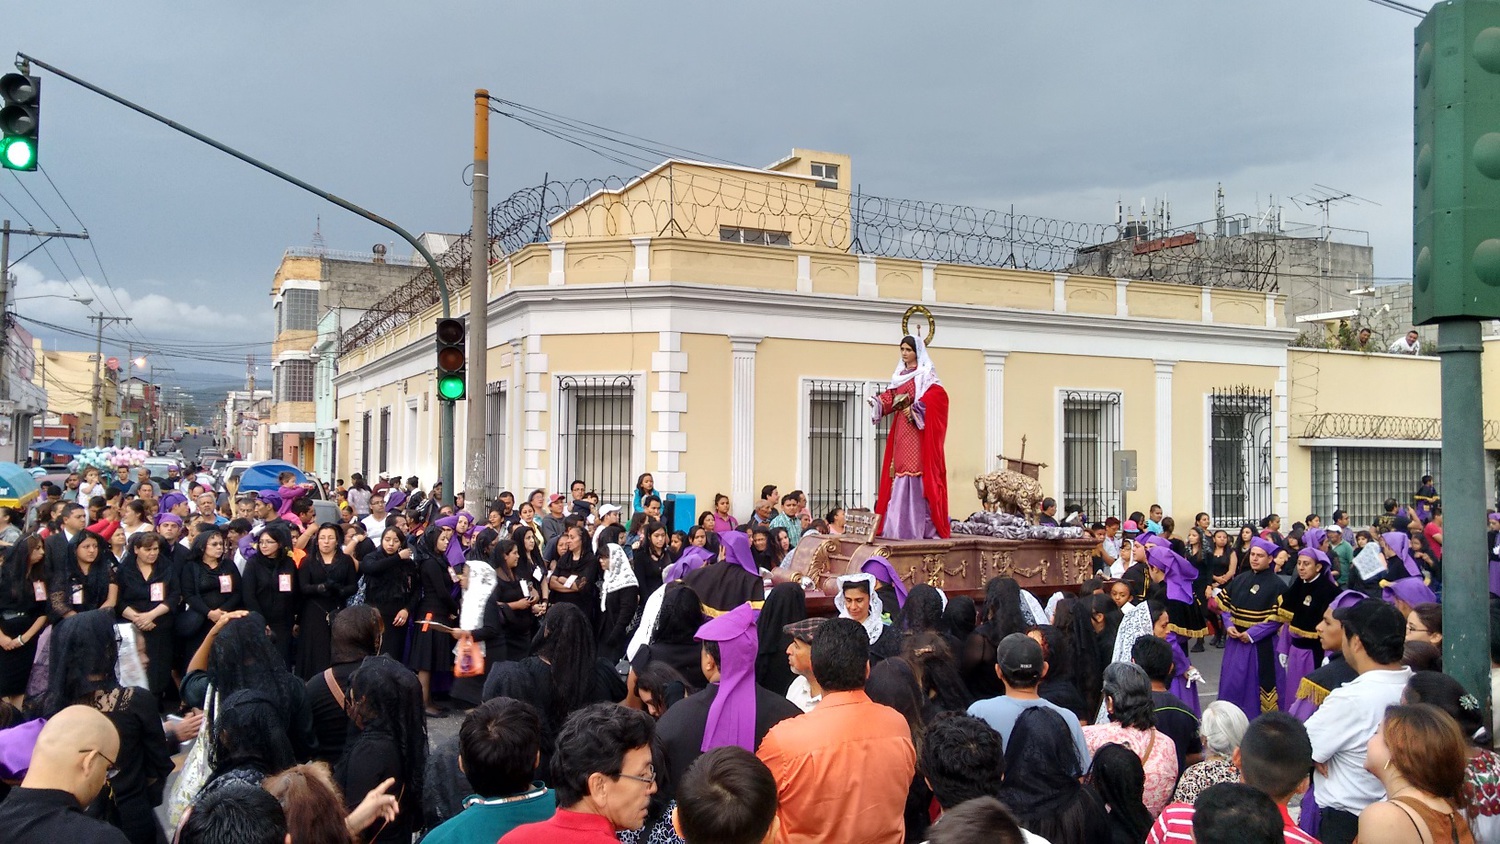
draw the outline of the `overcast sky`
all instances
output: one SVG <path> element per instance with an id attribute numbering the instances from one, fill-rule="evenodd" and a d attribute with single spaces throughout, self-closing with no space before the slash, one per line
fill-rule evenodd
<path id="1" fill-rule="evenodd" d="M 1179 225 L 1211 217 L 1215 184 L 1224 183 L 1230 212 L 1265 210 L 1274 195 L 1290 220 L 1319 221 L 1287 200 L 1323 183 L 1380 204 L 1335 204 L 1332 225 L 1369 231 L 1379 278 L 1410 276 L 1412 31 L 1418 19 L 1363 0 L 1259 0 L 1255 2 L 1060 0 L 949 3 L 863 2 L 483 2 L 347 0 L 188 3 L 45 0 L 7 4 L 4 49 L 30 53 L 382 213 L 414 231 L 466 231 L 470 200 L 462 173 L 471 159 L 472 89 L 735 161 L 766 165 L 796 146 L 850 153 L 858 183 L 869 193 L 989 207 L 1091 222 L 1113 222 L 1115 203 L 1170 198 Z M 91 234 L 103 267 L 86 244 L 36 253 L 14 268 L 20 297 L 75 291 L 136 322 L 109 334 L 166 343 L 198 343 L 209 360 L 169 359 L 174 379 L 191 387 L 243 379 L 245 344 L 271 340 L 270 280 L 284 249 L 309 245 L 318 216 L 328 248 L 365 252 L 391 234 L 45 72 L 41 164 Z M 629 175 L 625 167 L 498 117 L 492 135 L 492 202 L 542 178 Z M 0 213 L 42 226 L 79 226 L 42 174 L 0 174 Z M 18 302 L 19 315 L 88 331 L 87 308 L 57 297 Z M 90 341 L 38 329 L 50 347 L 93 349 Z M 13 256 L 35 245 L 18 238 Z"/>

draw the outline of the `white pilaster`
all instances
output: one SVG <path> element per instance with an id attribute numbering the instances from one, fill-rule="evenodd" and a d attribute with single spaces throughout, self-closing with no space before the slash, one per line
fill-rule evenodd
<path id="1" fill-rule="evenodd" d="M 1004 364 L 1009 351 L 988 351 L 984 353 L 985 375 L 984 410 L 985 426 L 985 452 L 984 464 L 988 471 L 997 468 L 997 464 L 992 462 L 1004 449 Z"/>
<path id="2" fill-rule="evenodd" d="M 657 488 L 667 491 L 682 491 L 686 489 L 687 477 L 680 470 L 680 456 L 687 448 L 687 434 L 681 430 L 681 415 L 688 410 L 688 395 L 680 390 L 682 374 L 687 371 L 687 354 L 681 351 L 681 336 L 679 332 L 663 331 L 659 333 L 658 351 L 652 354 L 652 371 L 658 374 L 658 390 L 651 394 L 650 410 L 656 416 L 656 426 L 649 436 L 649 449 L 656 459 L 651 469 Z"/>
<path id="3" fill-rule="evenodd" d="M 797 256 L 797 277 L 796 288 L 798 293 L 811 293 L 813 289 L 810 267 L 810 255 L 801 254 Z"/>
<path id="4" fill-rule="evenodd" d="M 759 336 L 730 336 L 732 359 L 731 415 L 732 423 L 730 451 L 731 467 L 731 505 L 737 512 L 748 513 L 754 494 L 754 441 L 756 348 L 764 338 Z M 706 502 L 705 508 L 713 502 Z"/>
<path id="5" fill-rule="evenodd" d="M 525 494 L 521 489 L 524 484 L 524 465 L 523 436 L 518 435 L 523 429 L 525 418 L 523 397 L 526 389 L 527 380 L 524 364 L 523 338 L 515 337 L 508 341 L 511 352 L 511 370 L 506 401 L 507 419 L 503 420 L 507 433 L 506 477 L 501 482 L 515 494 L 517 506 Z"/>
<path id="6" fill-rule="evenodd" d="M 879 294 L 876 273 L 876 258 L 869 256 L 860 256 L 858 260 L 858 295 L 862 298 L 878 298 Z"/>
<path id="7" fill-rule="evenodd" d="M 562 286 L 565 282 L 565 260 L 566 242 L 549 242 L 548 246 L 550 254 L 550 268 L 548 276 L 548 284 L 554 286 Z"/>
<path id="8" fill-rule="evenodd" d="M 1205 323 L 1212 323 L 1213 317 L 1211 287 L 1205 286 L 1200 289 L 1201 301 L 1200 299 L 1201 321 Z"/>
<path id="9" fill-rule="evenodd" d="M 523 457 L 521 472 L 524 488 L 548 488 L 547 471 L 544 456 L 549 447 L 548 431 L 542 416 L 548 409 L 548 356 L 541 352 L 541 336 L 527 335 L 523 344 L 513 341 L 513 348 L 524 345 L 525 353 L 520 355 L 524 384 L 519 411 L 523 419 L 521 448 Z M 554 266 L 559 266 L 561 251 L 554 251 Z M 518 503 L 524 493 L 518 492 Z"/>
<path id="10" fill-rule="evenodd" d="M 1173 371 L 1177 362 L 1172 360 L 1154 360 L 1156 377 L 1155 447 L 1156 501 L 1167 514 L 1172 512 L 1172 396 Z"/>
<path id="11" fill-rule="evenodd" d="M 632 238 L 631 242 L 634 248 L 634 265 L 632 275 L 632 282 L 637 283 L 650 282 L 650 248 L 651 238 Z"/>
<path id="12" fill-rule="evenodd" d="M 1129 284 L 1129 280 L 1122 278 L 1115 279 L 1116 289 L 1116 315 L 1122 317 L 1129 316 L 1127 292 Z"/>
<path id="13" fill-rule="evenodd" d="M 921 298 L 923 302 L 935 302 L 937 298 L 935 290 L 935 273 L 936 263 L 924 261 L 922 264 L 922 271 L 921 275 L 922 281 Z"/>
<path id="14" fill-rule="evenodd" d="M 1271 431 L 1273 467 L 1273 498 L 1277 513 L 1286 513 L 1289 509 L 1289 399 L 1287 366 L 1278 367 L 1277 380 L 1273 388 Z"/>
<path id="15" fill-rule="evenodd" d="M 1053 306 L 1054 311 L 1061 313 L 1066 311 L 1066 299 L 1065 294 L 1067 275 L 1066 273 L 1054 273 L 1053 280 L 1053 295 L 1054 299 Z"/>
<path id="16" fill-rule="evenodd" d="M 1265 300 L 1266 322 L 1267 327 L 1277 327 L 1276 309 L 1275 311 L 1276 299 L 1275 294 L 1271 293 L 1265 293 Z"/>

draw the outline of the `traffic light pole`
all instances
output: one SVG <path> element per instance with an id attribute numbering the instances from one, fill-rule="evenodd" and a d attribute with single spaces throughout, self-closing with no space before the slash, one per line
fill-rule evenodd
<path id="1" fill-rule="evenodd" d="M 465 488 L 466 509 L 476 517 L 475 523 L 482 523 L 487 504 L 485 490 L 490 455 L 486 454 L 487 413 L 488 409 L 487 378 L 489 255 L 488 220 L 489 192 L 489 95 L 486 89 L 476 89 L 474 97 L 475 123 L 470 260 L 467 374 L 468 378 L 467 405 Z"/>
<path id="2" fill-rule="evenodd" d="M 167 126 L 319 197 L 391 231 L 408 243 L 426 262 L 433 274 L 438 289 L 443 319 L 451 315 L 449 291 L 442 270 L 429 250 L 406 230 L 389 220 L 218 141 L 47 63 L 23 53 L 18 53 L 17 58 L 28 65 L 32 64 Z M 455 487 L 454 456 L 454 415 L 451 403 L 445 402 L 446 407 L 440 415 L 440 471 L 444 503 L 452 503 Z"/>
<path id="3" fill-rule="evenodd" d="M 1480 320 L 1450 320 L 1438 324 L 1438 353 L 1441 359 L 1443 557 L 1445 561 L 1443 583 L 1444 624 L 1443 653 L 1444 669 L 1480 701 L 1487 701 L 1490 688 L 1490 647 L 1488 545 L 1486 538 L 1487 512 L 1485 493 L 1481 358 L 1483 347 Z"/>

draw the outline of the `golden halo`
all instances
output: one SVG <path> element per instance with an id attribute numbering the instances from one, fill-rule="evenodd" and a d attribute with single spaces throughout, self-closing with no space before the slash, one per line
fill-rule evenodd
<path id="1" fill-rule="evenodd" d="M 904 336 L 912 334 L 908 327 L 910 317 L 914 315 L 925 316 L 927 323 L 927 335 L 924 340 L 924 345 L 930 346 L 935 335 L 935 320 L 929 309 L 921 305 L 914 305 L 907 309 L 902 318 L 902 332 Z"/>

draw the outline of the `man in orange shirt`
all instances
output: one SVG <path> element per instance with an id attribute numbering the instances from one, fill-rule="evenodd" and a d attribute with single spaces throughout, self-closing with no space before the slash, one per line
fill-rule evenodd
<path id="1" fill-rule="evenodd" d="M 814 676 L 824 695 L 811 712 L 779 723 L 767 733 L 757 753 L 776 779 L 779 802 L 780 844 L 813 844 L 823 842 L 867 842 L 871 844 L 901 844 L 905 836 L 903 816 L 907 794 L 915 772 L 915 753 L 905 719 L 894 709 L 872 702 L 863 690 L 869 671 L 869 639 L 864 627 L 849 619 L 831 619 L 821 626 L 812 645 L 811 662 Z"/>

